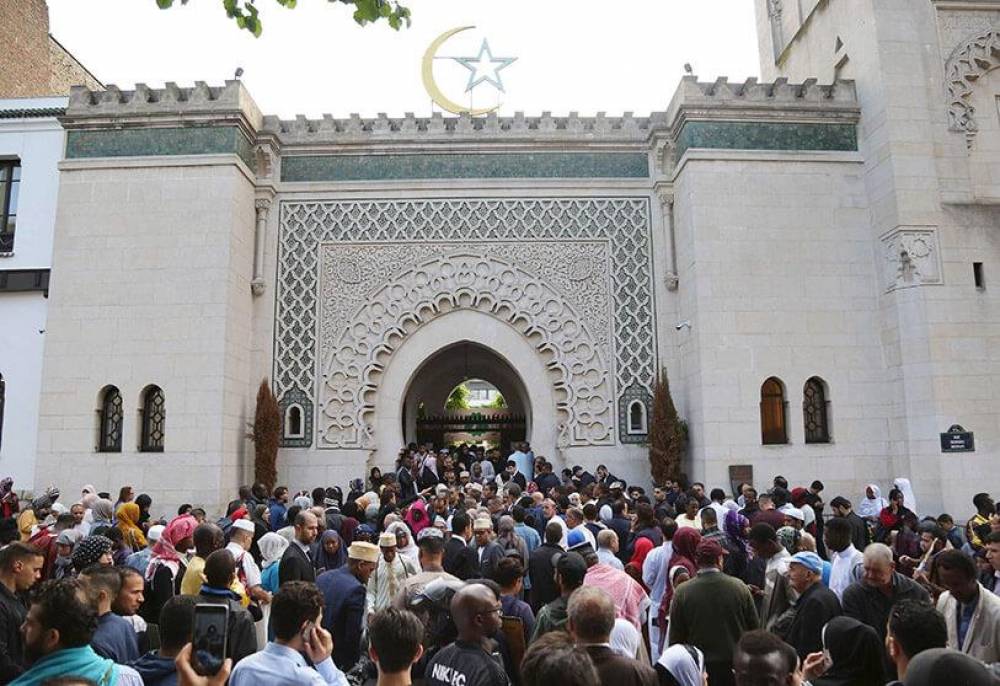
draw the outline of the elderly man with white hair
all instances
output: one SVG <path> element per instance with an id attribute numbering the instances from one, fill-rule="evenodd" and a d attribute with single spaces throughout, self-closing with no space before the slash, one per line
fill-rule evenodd
<path id="1" fill-rule="evenodd" d="M 886 544 L 874 543 L 865 548 L 863 560 L 863 572 L 861 580 L 853 583 L 843 592 L 842 601 L 844 615 L 855 619 L 873 628 L 884 643 L 887 631 L 887 623 L 892 606 L 902 600 L 915 600 L 926 603 L 930 602 L 929 593 L 917 583 L 895 571 L 895 566 L 891 549 Z M 890 679 L 895 679 L 895 666 L 886 656 L 884 662 Z"/>

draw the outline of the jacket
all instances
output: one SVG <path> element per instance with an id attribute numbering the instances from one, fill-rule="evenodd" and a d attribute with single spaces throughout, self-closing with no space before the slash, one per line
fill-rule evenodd
<path id="1" fill-rule="evenodd" d="M 695 645 L 703 651 L 706 663 L 731 666 L 734 649 L 742 634 L 758 628 L 759 621 L 752 595 L 744 583 L 726 575 L 720 571 L 700 570 L 697 576 L 679 586 L 674 593 L 669 616 L 669 645 L 684 643 Z"/>
<path id="2" fill-rule="evenodd" d="M 804 659 L 808 654 L 823 651 L 822 632 L 823 628 L 828 621 L 842 614 L 840 603 L 835 593 L 823 586 L 821 582 L 817 582 L 804 591 L 795 604 L 795 616 L 789 628 L 785 641 L 795 648 L 800 658 Z"/>
<path id="3" fill-rule="evenodd" d="M 18 676 L 25 670 L 26 664 L 20 627 L 27 614 L 27 608 L 22 600 L 14 594 L 4 585 L 0 583 L 0 683 L 6 683 Z"/>
<path id="4" fill-rule="evenodd" d="M 602 645 L 589 645 L 584 648 L 590 656 L 597 671 L 601 684 L 614 684 L 618 686 L 657 686 L 659 679 L 654 669 L 648 664 L 635 659 L 618 654 L 612 648 Z"/>
<path id="5" fill-rule="evenodd" d="M 562 548 L 555 544 L 544 543 L 529 554 L 528 568 L 531 582 L 530 604 L 536 615 L 542 607 L 559 596 L 559 592 L 554 579 L 554 569 L 552 563 L 553 556 L 557 553 L 563 552 Z"/>
<path id="6" fill-rule="evenodd" d="M 453 534 L 446 544 L 442 565 L 445 571 L 464 581 L 478 576 L 479 566 L 477 556 L 460 535 Z"/>
<path id="7" fill-rule="evenodd" d="M 300 581 L 315 582 L 316 577 L 311 558 L 302 550 L 297 541 L 293 541 L 286 549 L 281 559 L 279 567 L 279 585 L 283 585 L 288 581 Z"/>
<path id="8" fill-rule="evenodd" d="M 478 575 L 480 578 L 493 579 L 500 560 L 504 559 L 504 551 L 496 541 L 490 541 L 483 547 L 481 559 L 480 556 L 480 547 L 477 545 L 471 548 L 478 566 Z"/>
<path id="9" fill-rule="evenodd" d="M 144 655 L 131 665 L 141 676 L 145 686 L 178 686 L 178 677 L 174 658 L 161 657 L 157 652 L 153 651 Z"/>
<path id="10" fill-rule="evenodd" d="M 345 566 L 322 573 L 316 581 L 317 586 L 324 596 L 323 627 L 332 633 L 334 644 L 333 659 L 338 668 L 346 672 L 358 662 L 361 652 L 362 621 L 364 616 L 366 597 L 366 588 L 351 572 L 349 566 Z"/>
<path id="11" fill-rule="evenodd" d="M 963 652 L 989 665 L 1000 663 L 1000 598 L 979 584 L 979 599 L 966 634 L 964 644 L 958 646 L 958 619 L 959 603 L 948 591 L 944 592 L 938 600 L 937 609 L 945 617 L 948 634 L 948 647 Z"/>

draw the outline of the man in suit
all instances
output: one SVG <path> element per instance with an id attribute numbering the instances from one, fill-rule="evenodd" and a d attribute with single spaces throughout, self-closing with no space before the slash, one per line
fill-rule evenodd
<path id="1" fill-rule="evenodd" d="M 475 542 L 472 548 L 477 560 L 479 578 L 493 579 L 498 563 L 504 556 L 504 550 L 492 539 L 493 531 L 493 524 L 491 519 L 487 517 L 481 517 L 474 520 L 473 529 Z"/>
<path id="2" fill-rule="evenodd" d="M 321 574 L 316 582 L 324 597 L 322 626 L 333 635 L 334 648 L 333 655 L 334 663 L 343 671 L 349 671 L 360 659 L 360 643 L 365 607 L 367 581 L 377 565 L 380 554 L 379 548 L 372 543 L 356 542 L 349 546 L 347 564 Z"/>
<path id="3" fill-rule="evenodd" d="M 316 539 L 318 532 L 318 521 L 315 515 L 308 511 L 301 511 L 295 516 L 294 527 L 294 539 L 288 547 L 282 557 L 279 568 L 279 586 L 289 581 L 300 581 L 315 582 L 316 578 L 310 552 L 310 546 Z"/>
<path id="4" fill-rule="evenodd" d="M 472 536 L 472 527 L 470 519 L 467 514 L 459 512 L 452 516 L 452 535 L 446 544 L 443 562 L 443 567 L 445 571 L 464 581 L 478 576 L 479 565 L 477 557 L 468 543 Z"/>
<path id="5" fill-rule="evenodd" d="M 532 586 L 530 596 L 532 610 L 537 614 L 544 605 L 556 599 L 560 594 L 554 578 L 554 568 L 552 560 L 557 553 L 562 553 L 563 549 L 560 545 L 562 534 L 562 528 L 555 522 L 550 522 L 545 528 L 545 542 L 529 554 L 529 576 Z"/>

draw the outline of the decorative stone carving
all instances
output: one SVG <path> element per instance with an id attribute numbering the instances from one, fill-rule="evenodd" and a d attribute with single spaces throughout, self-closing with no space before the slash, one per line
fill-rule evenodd
<path id="1" fill-rule="evenodd" d="M 886 291 L 891 291 L 904 288 L 942 283 L 942 270 L 936 232 L 934 227 L 898 227 L 881 237 Z"/>
<path id="2" fill-rule="evenodd" d="M 374 289 L 364 287 L 367 278 L 385 285 L 411 269 L 413 264 L 443 253 L 443 243 L 476 246 L 476 253 L 516 266 L 529 275 L 539 275 L 587 325 L 595 346 L 613 375 L 609 392 L 614 403 L 624 403 L 624 389 L 639 388 L 650 394 L 656 360 L 651 274 L 649 202 L 646 198 L 600 197 L 594 198 L 491 198 L 370 201 L 286 201 L 281 203 L 273 381 L 279 400 L 289 389 L 298 388 L 319 397 L 316 379 L 318 336 L 329 336 L 331 312 L 343 301 Z M 321 244 L 360 243 L 388 245 L 380 257 L 403 260 L 403 267 L 366 265 L 345 252 L 343 260 L 323 263 L 323 279 L 336 278 L 345 284 L 339 293 L 323 290 L 319 284 Z M 587 257 L 587 270 L 602 262 L 602 277 L 573 282 L 582 272 L 570 260 Z M 596 243 L 606 246 L 603 257 L 580 244 Z M 538 249 L 514 253 L 514 246 L 526 244 Z M 567 256 L 563 263 L 553 257 L 561 253 Z M 317 298 L 323 298 L 323 307 L 317 307 Z M 323 325 L 316 321 L 322 310 Z"/>
<path id="3" fill-rule="evenodd" d="M 949 100 L 948 107 L 950 130 L 965 134 L 967 145 L 971 149 L 978 130 L 972 98 L 973 90 L 977 81 L 988 72 L 1000 65 L 1000 33 L 995 28 L 975 35 L 957 46 L 947 61 L 945 69 Z"/>
<path id="4" fill-rule="evenodd" d="M 263 264 L 264 242 L 268 214 L 272 201 L 266 198 L 256 198 L 255 203 L 256 218 L 255 229 L 253 276 L 251 283 L 251 292 L 257 298 L 264 293 L 266 286 L 263 276 Z"/>
<path id="5" fill-rule="evenodd" d="M 319 398 L 319 448 L 374 447 L 375 399 L 384 366 L 407 336 L 432 318 L 456 309 L 474 308 L 508 323 L 524 335 L 544 358 L 557 399 L 559 446 L 614 444 L 613 386 L 607 362 L 609 307 L 606 243 L 598 242 L 569 246 L 558 243 L 464 245 L 432 244 L 417 247 L 417 255 L 410 246 L 335 244 L 322 246 L 321 271 L 323 301 L 320 329 L 323 378 Z M 563 269 L 578 277 L 573 265 L 579 262 L 587 266 L 586 286 L 579 288 L 575 299 L 586 302 L 585 293 L 592 292 L 591 315 L 576 309 L 548 280 L 521 266 L 531 262 L 552 267 L 546 274 L 559 274 Z M 360 286 L 339 278 L 344 275 L 366 275 Z"/>

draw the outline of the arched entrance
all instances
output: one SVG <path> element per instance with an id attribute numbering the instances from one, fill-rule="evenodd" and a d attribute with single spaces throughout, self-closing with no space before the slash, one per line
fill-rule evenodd
<path id="1" fill-rule="evenodd" d="M 477 310 L 464 309 L 449 312 L 426 323 L 407 337 L 389 359 L 382 375 L 375 401 L 376 464 L 383 467 L 391 465 L 400 447 L 406 444 L 410 426 L 416 434 L 415 400 L 421 396 L 443 407 L 446 397 L 465 373 L 465 349 L 470 352 L 470 376 L 485 377 L 521 408 L 526 418 L 526 439 L 532 443 L 536 454 L 556 459 L 556 439 L 558 434 L 557 395 L 549 374 L 548 362 L 529 340 L 511 325 Z"/>
<path id="2" fill-rule="evenodd" d="M 514 441 L 526 440 L 531 419 L 531 405 L 523 381 L 508 361 L 486 346 L 470 341 L 464 341 L 441 349 L 425 361 L 415 373 L 408 387 L 403 406 L 403 430 L 405 442 L 431 442 L 440 447 L 454 441 L 495 444 L 504 450 Z M 493 385 L 505 400 L 507 406 L 503 410 L 480 408 L 445 410 L 447 399 L 456 386 L 473 379 L 480 379 Z"/>

